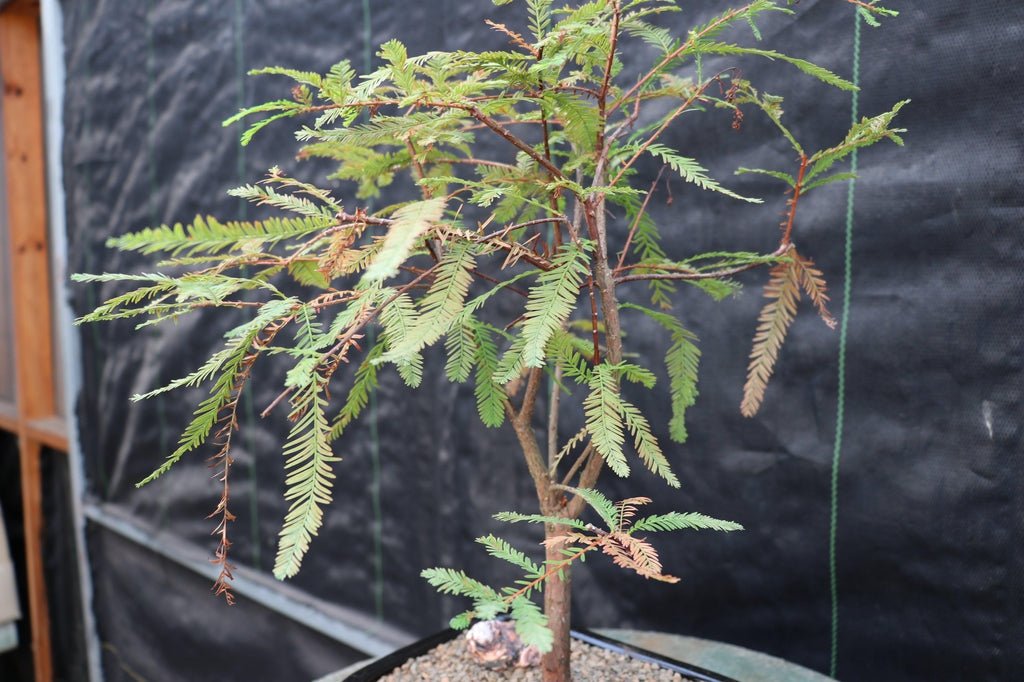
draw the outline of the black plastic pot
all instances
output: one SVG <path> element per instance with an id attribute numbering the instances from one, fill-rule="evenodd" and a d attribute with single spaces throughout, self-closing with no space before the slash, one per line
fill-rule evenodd
<path id="1" fill-rule="evenodd" d="M 677 672 L 688 678 L 702 682 L 737 682 L 735 679 L 646 650 L 623 643 L 584 629 L 571 631 L 572 637 L 593 646 L 612 651 Z M 371 662 L 359 670 L 349 675 L 344 682 L 375 682 L 400 667 L 408 661 L 424 654 L 439 645 L 460 636 L 461 632 L 449 629 L 425 638 Z"/>

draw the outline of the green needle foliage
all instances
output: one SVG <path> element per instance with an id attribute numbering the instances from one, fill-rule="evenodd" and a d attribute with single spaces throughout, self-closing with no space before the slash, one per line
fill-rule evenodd
<path id="1" fill-rule="evenodd" d="M 681 485 L 669 462 L 685 453 L 662 448 L 660 434 L 679 444 L 687 438 L 686 413 L 698 397 L 699 345 L 679 304 L 684 282 L 721 301 L 739 291 L 738 273 L 767 269 L 766 302 L 755 338 L 741 410 L 751 416 L 759 408 L 802 293 L 831 325 L 824 274 L 797 249 L 799 199 L 810 190 L 853 177 L 839 166 L 853 150 L 885 140 L 901 143 L 893 121 L 903 104 L 855 124 L 836 145 L 814 152 L 805 150 L 784 118 L 781 97 L 759 91 L 732 60 L 755 58 L 787 63 L 817 86 L 855 90 L 846 79 L 796 56 L 757 46 L 759 20 L 767 13 L 794 13 L 789 3 L 755 0 L 726 9 L 703 25 L 686 26 L 674 0 L 596 0 L 585 3 L 526 0 L 521 27 L 490 23 L 508 45 L 492 52 L 435 51 L 414 57 L 395 39 L 380 46 L 378 68 L 361 76 L 344 60 L 322 74 L 276 66 L 252 72 L 282 80 L 292 95 L 244 109 L 224 123 L 245 123 L 242 145 L 273 122 L 293 119 L 299 157 L 331 160 L 330 189 L 272 167 L 264 179 L 230 192 L 261 207 L 267 217 L 253 222 L 197 217 L 192 223 L 157 226 L 110 240 L 110 247 L 163 257 L 145 274 L 79 275 L 84 283 L 134 287 L 112 296 L 81 322 L 134 318 L 142 327 L 205 309 L 227 309 L 244 320 L 227 334 L 225 345 L 191 373 L 139 397 L 210 385 L 174 451 L 141 486 L 208 442 L 222 471 L 218 594 L 228 594 L 229 457 L 237 403 L 260 357 L 280 354 L 290 359 L 280 395 L 266 410 L 285 409 L 292 424 L 282 450 L 288 503 L 274 573 L 281 578 L 294 576 L 321 525 L 340 458 L 332 448 L 368 404 L 382 372 L 395 370 L 411 388 L 422 383 L 426 350 L 444 344 L 444 374 L 451 382 L 472 382 L 480 420 L 516 439 L 538 496 L 539 514 L 502 513 L 499 520 L 544 525 L 543 559 L 490 535 L 478 540 L 490 554 L 521 570 L 524 578 L 508 588 L 493 588 L 452 568 L 431 568 L 422 575 L 442 592 L 471 599 L 473 607 L 452 621 L 457 628 L 505 612 L 514 616 L 523 639 L 545 651 L 549 682 L 568 677 L 567 576 L 573 562 L 596 550 L 644 577 L 674 583 L 643 534 L 679 530 L 738 530 L 740 526 L 694 512 L 634 517 L 645 496 L 612 502 L 595 489 L 603 468 L 625 478 L 637 461 L 673 487 Z M 684 180 L 684 193 L 708 192 L 708 201 L 763 203 L 766 232 L 781 202 L 787 207 L 777 248 L 769 252 L 667 253 L 661 236 L 681 221 L 658 225 L 647 210 L 661 183 L 637 183 L 636 165 L 642 160 Z M 666 139 L 665 131 L 724 114 L 738 127 L 747 113 L 765 116 L 798 156 L 793 168 L 737 169 L 780 181 L 778 197 L 745 197 Z M 657 374 L 630 353 L 622 318 L 647 317 L 665 331 L 666 413 L 646 414 L 626 394 L 657 389 Z M 896 14 L 870 1 L 848 0 L 871 25 Z M 648 285 L 651 307 L 621 303 L 622 291 L 637 281 Z M 364 202 L 392 186 L 402 202 L 371 211 Z M 561 413 L 570 413 L 584 427 L 572 435 L 559 431 Z M 355 366 L 347 385 L 336 370 L 347 362 Z M 533 600 L 543 590 L 547 614 Z"/>

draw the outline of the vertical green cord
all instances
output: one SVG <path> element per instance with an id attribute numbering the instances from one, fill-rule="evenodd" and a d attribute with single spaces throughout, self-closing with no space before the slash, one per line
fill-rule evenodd
<path id="1" fill-rule="evenodd" d="M 371 451 L 371 481 L 370 492 L 373 516 L 373 556 L 374 584 L 373 590 L 376 616 L 379 620 L 383 619 L 384 611 L 383 540 L 382 536 L 383 528 L 381 490 L 381 454 L 378 423 L 377 389 L 372 387 L 369 397 L 369 420 Z M 362 0 L 363 26 L 363 71 L 369 73 L 372 66 L 372 53 L 371 49 L 372 27 L 370 4 L 369 0 Z M 368 347 L 372 347 L 376 341 L 376 328 L 371 325 L 368 329 Z"/>
<path id="2" fill-rule="evenodd" d="M 246 106 L 245 80 L 246 76 L 244 42 L 245 20 L 245 0 L 235 0 L 233 8 L 233 32 L 236 86 L 236 107 L 239 111 Z M 239 183 L 246 182 L 246 147 L 237 144 L 236 171 Z M 245 220 L 247 216 L 248 201 L 240 197 L 238 202 L 239 219 Z"/>
<path id="3" fill-rule="evenodd" d="M 256 443 L 253 435 L 256 421 L 254 403 L 251 389 L 247 388 L 242 394 L 242 402 L 245 424 L 245 441 L 249 456 L 248 474 L 250 483 L 249 509 L 250 523 L 250 535 L 252 566 L 258 570 L 262 568 L 261 555 L 262 542 L 259 527 L 258 484 Z M 233 7 L 233 32 L 236 81 L 236 107 L 239 111 L 246 106 L 245 79 L 246 75 L 244 43 L 245 15 L 245 0 L 235 0 Z M 244 184 L 246 180 L 246 148 L 239 144 L 237 148 L 236 169 L 239 184 Z M 242 220 L 246 220 L 248 203 L 244 199 L 238 198 L 238 217 Z"/>
<path id="4" fill-rule="evenodd" d="M 829 674 L 833 677 L 837 675 L 838 652 L 838 627 L 839 623 L 836 539 L 837 534 L 839 469 L 844 426 L 846 359 L 852 278 L 852 244 L 854 221 L 855 178 L 848 183 L 844 253 L 844 276 L 839 341 L 837 403 L 836 423 L 831 475 L 829 545 L 829 574 L 831 609 L 830 654 Z M 859 12 L 854 12 L 855 19 L 853 49 L 852 82 L 859 86 L 860 64 L 861 21 Z M 858 91 L 854 89 L 851 100 L 851 121 L 856 124 L 859 114 Z M 856 173 L 858 165 L 856 148 L 851 155 L 851 172 Z"/>
<path id="5" fill-rule="evenodd" d="M 99 374 L 97 369 L 96 350 L 102 346 L 98 324 L 88 325 L 91 344 L 80 343 L 83 354 L 83 376 L 85 382 L 96 381 Z M 102 500 L 106 501 L 110 499 L 110 479 L 105 456 L 97 455 L 98 461 L 93 464 L 97 479 L 95 486 Z M 92 139 L 92 117 L 90 107 L 91 97 L 86 96 L 81 110 L 83 134 L 83 139 Z M 91 83 L 92 72 L 91 65 L 91 53 L 81 60 L 82 76 L 80 80 L 72 80 L 69 74 L 68 83 L 84 84 L 86 90 Z M 93 175 L 91 162 L 81 164 L 86 196 L 94 199 L 99 196 L 93 189 Z M 95 251 L 91 244 L 84 250 L 82 268 L 84 272 L 95 272 Z M 99 303 L 96 293 L 96 287 L 85 287 L 84 293 L 86 310 L 94 310 Z M 84 234 L 90 234 L 88 225 L 84 225 L 79 222 L 80 215 L 89 215 L 89 211 L 78 211 L 74 222 L 74 228 Z M 85 2 L 87 18 L 84 25 L 88 25 L 94 15 L 95 7 L 91 2 Z M 72 86 L 67 85 L 69 98 Z"/>
<path id="6" fill-rule="evenodd" d="M 148 4 L 146 16 L 146 37 L 147 45 L 146 62 L 147 84 L 146 90 L 148 131 L 147 136 L 147 169 L 149 189 L 147 203 L 149 224 L 155 227 L 158 222 L 156 203 L 157 189 L 157 166 L 155 157 L 154 140 L 156 124 L 155 83 L 155 57 L 152 14 L 154 4 L 151 0 Z M 160 452 L 169 452 L 164 398 L 157 398 L 155 407 L 158 423 L 158 439 Z"/>

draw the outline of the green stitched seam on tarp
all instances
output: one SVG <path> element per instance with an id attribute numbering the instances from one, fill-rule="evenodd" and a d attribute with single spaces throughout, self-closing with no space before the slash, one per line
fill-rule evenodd
<path id="1" fill-rule="evenodd" d="M 154 2 L 150 0 L 147 8 L 145 20 L 146 26 L 146 61 L 147 83 L 146 91 L 147 123 L 147 170 L 149 190 L 147 204 L 149 226 L 158 225 L 157 194 L 157 167 L 155 155 L 155 134 L 157 118 L 155 100 L 156 67 L 153 19 Z M 158 423 L 158 437 L 160 452 L 170 452 L 166 414 L 166 404 L 163 397 L 158 397 L 155 406 Z"/>
<path id="2" fill-rule="evenodd" d="M 381 454 L 378 423 L 377 389 L 372 387 L 369 398 L 369 421 L 371 448 L 371 483 L 370 490 L 373 515 L 373 548 L 374 594 L 375 612 L 379 621 L 384 618 L 383 589 L 383 525 L 381 495 Z M 370 73 L 372 62 L 371 40 L 372 36 L 372 26 L 370 4 L 369 0 L 362 1 L 363 26 L 363 73 Z M 371 325 L 368 329 L 368 347 L 372 347 L 376 341 L 376 328 Z"/>
<path id="3" fill-rule="evenodd" d="M 829 675 L 833 677 L 837 675 L 838 655 L 839 600 L 838 593 L 836 540 L 837 534 L 839 469 L 844 427 L 846 359 L 852 279 L 852 244 L 854 221 L 855 178 L 848 183 L 844 252 L 844 274 L 839 342 L 837 401 L 835 434 L 831 473 L 829 543 L 829 579 L 831 611 Z M 859 86 L 860 64 L 861 20 L 858 12 L 854 12 L 854 26 L 852 82 Z M 859 113 L 858 91 L 854 89 L 851 99 L 851 122 L 856 123 Z M 857 173 L 857 152 L 855 148 L 851 156 L 851 172 Z"/>
<path id="4" fill-rule="evenodd" d="M 90 334 L 90 343 L 80 342 L 82 353 L 83 393 L 86 383 L 97 383 L 98 371 L 97 367 L 96 350 L 102 346 L 99 325 L 93 324 L 87 333 L 83 328 L 81 334 Z M 97 493 L 101 501 L 109 501 L 111 496 L 110 481 L 106 457 L 96 453 L 93 467 L 97 481 L 86 481 L 87 490 Z M 92 80 L 91 55 L 87 53 L 84 58 L 68 63 L 69 71 L 75 63 L 81 65 L 81 79 L 73 79 L 68 75 L 67 81 L 87 91 Z M 86 101 L 81 108 L 82 128 L 82 139 L 92 140 L 92 116 L 90 108 L 92 97 L 85 97 Z M 94 191 L 92 164 L 87 162 L 80 164 L 86 196 L 91 199 L 99 195 Z M 80 265 L 82 272 L 94 272 L 98 267 L 95 262 L 95 245 L 90 242 L 82 250 L 83 260 Z M 89 223 L 82 224 L 82 216 L 92 217 L 92 213 L 87 207 L 81 211 L 67 213 L 75 216 L 73 227 L 68 230 L 69 242 L 72 228 L 82 234 L 89 234 Z M 86 309 L 94 310 L 99 304 L 95 287 L 86 287 L 83 294 Z M 85 26 L 94 17 L 95 8 L 92 3 L 87 0 L 83 3 L 86 18 Z M 84 418 L 78 425 L 84 431 Z M 65 92 L 72 90 L 69 84 Z M 79 440 L 84 439 L 80 433 Z"/>
<path id="5" fill-rule="evenodd" d="M 247 471 L 250 485 L 249 504 L 251 556 L 252 566 L 258 570 L 262 570 L 262 540 L 259 526 L 258 457 L 255 434 L 256 424 L 256 415 L 252 387 L 246 387 L 242 394 L 243 418 L 245 422 L 245 446 L 249 455 Z M 241 111 L 246 105 L 246 75 L 244 42 L 245 28 L 245 0 L 235 0 L 232 7 L 233 35 L 233 46 L 235 65 L 236 97 L 236 109 Z M 246 171 L 247 159 L 245 146 L 236 143 L 236 166 L 237 180 L 240 185 L 245 183 L 247 179 Z M 242 198 L 238 198 L 238 219 L 247 220 L 248 202 Z"/>
<path id="6" fill-rule="evenodd" d="M 155 5 L 154 0 L 150 0 L 146 7 L 145 17 L 146 47 L 146 108 L 147 122 L 146 145 L 148 187 L 147 205 L 148 221 L 150 226 L 156 226 L 158 222 L 157 195 L 157 182 L 158 172 L 155 154 L 155 139 L 157 118 L 155 98 L 156 76 L 156 63 L 154 41 L 154 23 L 153 16 Z M 157 416 L 158 449 L 162 453 L 171 452 L 166 411 L 166 396 L 156 396 L 154 408 Z M 162 501 L 155 519 L 156 527 L 160 529 L 165 527 L 169 510 L 170 500 L 166 498 Z M 152 339 L 147 343 L 156 343 Z"/>

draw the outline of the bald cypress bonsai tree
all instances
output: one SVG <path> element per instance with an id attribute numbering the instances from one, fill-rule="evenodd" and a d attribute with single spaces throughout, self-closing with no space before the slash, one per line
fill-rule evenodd
<path id="1" fill-rule="evenodd" d="M 111 247 L 162 256 L 154 274 L 78 275 L 83 282 L 131 281 L 136 287 L 105 302 L 81 321 L 142 317 L 146 326 L 202 309 L 228 309 L 245 319 L 225 335 L 225 346 L 187 375 L 136 399 L 207 383 L 211 386 L 172 453 L 140 486 L 164 474 L 180 459 L 211 441 L 223 491 L 215 512 L 222 572 L 215 589 L 231 601 L 229 551 L 231 450 L 240 395 L 264 355 L 281 354 L 291 359 L 278 398 L 265 410 L 286 409 L 292 425 L 284 443 L 288 511 L 284 519 L 274 573 L 281 579 L 296 575 L 328 505 L 346 429 L 363 411 L 382 371 L 394 368 L 411 388 L 420 385 L 427 348 L 443 343 L 447 379 L 473 383 L 480 420 L 518 442 L 539 508 L 498 514 L 499 520 L 542 525 L 544 559 L 532 557 L 492 534 L 478 539 L 487 552 L 518 567 L 524 577 L 510 586 L 492 586 L 455 568 L 428 568 L 422 574 L 436 589 L 470 599 L 471 607 L 451 621 L 455 628 L 510 612 L 522 639 L 543 651 L 544 680 L 569 680 L 570 577 L 573 565 L 593 552 L 647 578 L 673 583 L 648 536 L 675 530 L 739 530 L 739 525 L 690 511 L 640 516 L 646 495 L 612 502 L 595 487 L 604 468 L 624 478 L 635 465 L 648 468 L 670 488 L 680 486 L 656 430 L 680 444 L 687 439 L 685 413 L 697 397 L 699 342 L 675 307 L 679 286 L 692 286 L 719 300 L 739 290 L 738 273 L 764 268 L 767 279 L 740 409 L 747 416 L 757 412 L 800 297 L 806 296 L 826 324 L 833 326 L 823 275 L 799 247 L 798 206 L 808 192 L 852 176 L 833 167 L 856 149 L 887 139 L 901 143 L 892 121 L 901 105 L 856 123 L 832 147 L 807 151 L 783 117 L 781 98 L 761 91 L 728 61 L 748 56 L 783 61 L 827 86 L 853 91 L 854 85 L 816 64 L 756 45 L 761 15 L 791 11 L 774 0 L 752 0 L 682 33 L 658 26 L 657 18 L 680 10 L 672 0 L 596 0 L 584 4 L 525 0 L 525 29 L 489 22 L 509 43 L 502 50 L 434 52 L 412 57 L 396 39 L 380 46 L 380 67 L 360 78 L 344 60 L 323 74 L 276 67 L 255 71 L 292 79 L 291 96 L 244 109 L 225 123 L 249 120 L 241 144 L 275 120 L 294 119 L 300 156 L 332 159 L 340 192 L 272 168 L 264 180 L 230 192 L 278 213 L 263 220 L 223 222 L 210 216 L 113 238 Z M 762 204 L 762 198 L 743 196 L 709 175 L 702 162 L 666 145 L 662 135 L 690 111 L 718 109 L 739 123 L 745 110 L 767 117 L 795 153 L 792 168 L 738 168 L 778 179 L 785 213 L 775 250 L 667 254 L 647 207 L 656 186 L 636 182 L 636 165 L 647 156 L 659 160 L 663 172 L 725 200 Z M 661 326 L 671 343 L 659 369 L 627 352 L 622 317 L 645 315 Z M 656 390 L 658 372 L 667 375 L 666 414 L 645 415 L 622 390 Z M 413 190 L 403 201 L 371 211 L 367 203 L 404 174 Z M 578 411 L 585 425 L 577 434 L 559 432 L 559 413 Z M 869 23 L 893 13 L 870 2 L 850 1 Z M 647 285 L 650 305 L 623 302 L 621 290 Z M 499 318 L 490 304 L 499 296 L 518 301 L 513 317 Z M 340 382 L 337 369 L 346 362 L 358 366 L 351 382 Z M 778 203 L 765 204 L 765 229 L 774 230 Z"/>

